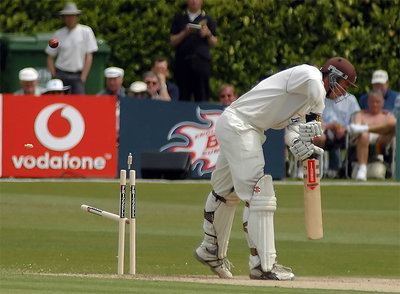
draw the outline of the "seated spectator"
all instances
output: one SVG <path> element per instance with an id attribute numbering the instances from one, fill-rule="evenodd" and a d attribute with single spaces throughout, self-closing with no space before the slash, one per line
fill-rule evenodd
<path id="1" fill-rule="evenodd" d="M 126 96 L 126 92 L 124 86 L 123 88 L 123 84 L 124 70 L 118 67 L 109 67 L 104 70 L 104 74 L 106 79 L 106 88 L 97 94 L 98 95 L 109 95 Z"/>
<path id="2" fill-rule="evenodd" d="M 60 95 L 67 94 L 71 87 L 69 86 L 64 86 L 62 80 L 58 79 L 52 79 L 47 82 L 45 91 L 44 91 L 43 95 L 53 94 L 54 95 Z"/>
<path id="3" fill-rule="evenodd" d="M 158 77 L 154 72 L 150 71 L 147 71 L 143 76 L 143 81 L 146 83 L 148 91 L 150 94 L 151 99 L 162 100 L 167 101 L 171 101 L 171 97 L 169 95 L 166 87 L 161 87 L 160 81 Z"/>
<path id="4" fill-rule="evenodd" d="M 239 97 L 238 96 L 236 93 L 235 88 L 233 85 L 229 84 L 225 84 L 221 86 L 219 90 L 219 98 L 220 104 L 226 107 L 228 106 Z"/>
<path id="5" fill-rule="evenodd" d="M 146 99 L 150 98 L 150 93 L 148 92 L 146 83 L 141 81 L 134 81 L 130 86 L 128 90 L 128 96 L 131 97 L 135 98 Z"/>
<path id="6" fill-rule="evenodd" d="M 341 149 L 346 149 L 346 139 L 347 129 L 352 119 L 352 115 L 360 110 L 360 108 L 357 99 L 351 93 L 338 98 L 339 102 L 325 97 L 325 108 L 322 115 L 322 127 L 324 131 L 323 135 L 315 139 L 314 140 L 314 144 L 328 151 L 329 151 L 329 162 L 327 176 L 334 178 L 338 176 L 339 170 L 342 166 Z"/>
<path id="7" fill-rule="evenodd" d="M 400 114 L 400 95 L 398 96 L 397 97 L 394 104 L 394 108 L 393 112 L 396 117 L 398 117 Z"/>
<path id="8" fill-rule="evenodd" d="M 356 114 L 354 118 L 354 123 L 350 125 L 349 131 L 352 136 L 357 136 L 355 140 L 357 155 L 358 168 L 353 174 L 353 179 L 366 181 L 367 177 L 367 166 L 369 154 L 369 144 L 375 144 L 375 154 L 379 157 L 383 157 L 383 153 L 386 145 L 391 142 L 391 141 L 395 135 L 396 119 L 394 115 L 387 111 L 383 110 L 384 100 L 382 92 L 378 90 L 374 90 L 369 94 L 368 101 L 369 110 L 363 110 Z"/>
<path id="9" fill-rule="evenodd" d="M 29 95 L 40 96 L 44 90 L 44 89 L 38 86 L 38 81 L 39 75 L 36 69 L 35 69 L 31 67 L 27 67 L 19 71 L 19 80 L 21 88 L 13 94 L 20 95 Z"/>
<path id="10" fill-rule="evenodd" d="M 161 83 L 161 88 L 166 86 L 169 96 L 170 96 L 172 101 L 178 101 L 179 99 L 179 89 L 176 84 L 173 83 L 167 80 L 168 77 L 170 72 L 169 71 L 169 64 L 167 58 L 163 57 L 157 57 L 153 62 L 151 71 L 152 71 L 157 74 Z"/>
<path id="11" fill-rule="evenodd" d="M 389 86 L 389 80 L 388 73 L 383 70 L 378 70 L 373 73 L 371 81 L 373 91 L 374 90 L 379 90 L 383 93 L 384 99 L 384 104 L 383 109 L 393 112 L 394 110 L 395 102 L 396 98 L 400 96 L 400 93 L 399 93 L 388 88 Z M 359 102 L 361 109 L 368 110 L 368 98 L 369 94 L 367 93 L 360 97 Z"/>

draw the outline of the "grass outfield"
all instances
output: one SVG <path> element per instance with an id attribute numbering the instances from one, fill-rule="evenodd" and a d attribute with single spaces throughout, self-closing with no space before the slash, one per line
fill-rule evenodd
<path id="1" fill-rule="evenodd" d="M 288 289 L 218 285 L 160 281 L 150 281 L 126 279 L 44 275 L 37 273 L 54 274 L 65 273 L 114 275 L 117 271 L 118 223 L 79 210 L 82 203 L 117 213 L 119 202 L 119 182 L 38 182 L 0 182 L 0 293 L 124 293 L 129 289 L 130 293 L 207 293 L 211 291 L 221 293 L 297 293 L 357 293 L 353 291 Z M 292 267 L 297 277 L 349 277 L 400 278 L 400 185 L 358 185 L 354 187 L 334 184 L 322 186 L 324 223 L 324 239 L 317 241 L 307 241 L 304 227 L 303 194 L 301 185 L 285 185 L 275 183 L 278 204 L 275 220 L 277 250 L 280 263 Z M 205 275 L 212 273 L 192 257 L 192 253 L 202 238 L 202 209 L 211 185 L 203 183 L 151 183 L 137 182 L 137 273 L 141 275 Z M 235 276 L 248 276 L 247 246 L 242 230 L 241 220 L 242 204 L 240 204 L 236 215 L 230 243 L 229 258 L 235 266 L 232 271 Z M 129 264 L 126 259 L 126 272 Z"/>

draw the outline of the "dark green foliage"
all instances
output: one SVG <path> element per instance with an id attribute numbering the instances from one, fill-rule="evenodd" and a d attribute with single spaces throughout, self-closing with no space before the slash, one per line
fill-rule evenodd
<path id="1" fill-rule="evenodd" d="M 358 97 L 369 89 L 371 74 L 375 69 L 382 68 L 389 72 L 391 88 L 400 91 L 400 40 L 400 0 L 205 0 L 203 7 L 216 21 L 219 39 L 217 48 L 212 50 L 213 60 L 213 76 L 211 82 L 214 100 L 218 89 L 222 83 L 229 82 L 237 86 L 239 93 L 243 93 L 262 77 L 293 65 L 306 62 L 321 65 L 327 59 L 333 56 L 342 56 L 348 58 L 355 66 L 358 73 L 358 88 L 351 91 Z M 140 78 L 143 73 L 149 69 L 153 58 L 160 55 L 167 56 L 173 63 L 174 51 L 169 42 L 169 29 L 174 14 L 184 8 L 185 1 L 161 0 L 157 1 L 137 0 L 76 0 L 78 8 L 82 10 L 81 23 L 91 26 L 97 37 L 105 40 L 112 49 L 109 65 L 122 66 L 126 71 L 125 86 Z M 0 4 L 0 30 L 4 32 L 36 32 L 53 31 L 64 25 L 58 14 L 65 2 L 50 0 L 2 0 Z"/>

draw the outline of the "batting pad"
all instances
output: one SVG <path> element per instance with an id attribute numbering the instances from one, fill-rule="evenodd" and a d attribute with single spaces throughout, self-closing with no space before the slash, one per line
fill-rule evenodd
<path id="1" fill-rule="evenodd" d="M 249 238 L 253 244 L 255 244 L 263 271 L 267 272 L 271 270 L 276 260 L 276 254 L 274 232 L 274 226 L 273 217 L 277 207 L 275 194 L 272 183 L 272 177 L 269 175 L 264 175 L 257 183 L 255 186 L 252 198 L 251 198 L 249 210 L 248 225 L 247 229 Z"/>

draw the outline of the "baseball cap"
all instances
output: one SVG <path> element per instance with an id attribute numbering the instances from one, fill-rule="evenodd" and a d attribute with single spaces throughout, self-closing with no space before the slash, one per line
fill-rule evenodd
<path id="1" fill-rule="evenodd" d="M 72 2 L 68 2 L 70 3 L 66 3 L 63 8 L 64 9 L 59 12 L 60 15 L 79 15 L 83 12 L 80 10 L 78 10 L 76 4 Z"/>
<path id="2" fill-rule="evenodd" d="M 47 82 L 45 92 L 43 93 L 46 93 L 56 91 L 63 91 L 63 92 L 69 89 L 71 87 L 67 86 L 64 86 L 63 82 L 59 79 L 52 79 Z"/>
<path id="3" fill-rule="evenodd" d="M 129 90 L 130 92 L 139 93 L 147 91 L 147 87 L 146 83 L 145 83 L 141 81 L 135 81 L 130 85 Z"/>
<path id="4" fill-rule="evenodd" d="M 22 81 L 35 81 L 38 79 L 39 75 L 36 69 L 35 69 L 31 67 L 27 67 L 29 68 L 25 68 L 21 70 L 20 69 L 19 76 L 19 80 Z"/>
<path id="5" fill-rule="evenodd" d="M 384 70 L 378 70 L 373 73 L 371 81 L 371 84 L 385 84 L 388 80 L 388 73 Z"/>
<path id="6" fill-rule="evenodd" d="M 124 75 L 124 70 L 120 68 L 116 67 L 110 67 L 106 69 L 105 69 L 104 73 L 106 78 L 110 78 L 123 77 Z"/>

